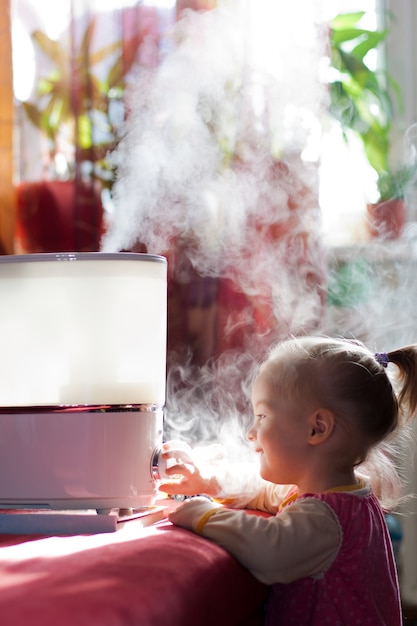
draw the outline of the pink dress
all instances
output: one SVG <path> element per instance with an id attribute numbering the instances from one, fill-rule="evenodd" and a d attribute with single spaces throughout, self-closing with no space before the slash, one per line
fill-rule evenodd
<path id="1" fill-rule="evenodd" d="M 331 566 L 319 577 L 306 577 L 287 584 L 276 584 L 272 586 L 267 609 L 266 626 L 401 626 L 402 622 L 399 588 L 391 541 L 380 505 L 372 493 L 365 497 L 360 497 L 344 492 L 305 494 L 300 498 L 312 498 L 321 500 L 331 507 L 339 521 L 343 537 L 340 550 Z"/>

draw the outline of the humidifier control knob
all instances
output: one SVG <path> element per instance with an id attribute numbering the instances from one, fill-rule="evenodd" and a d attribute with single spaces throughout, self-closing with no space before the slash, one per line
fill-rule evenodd
<path id="1" fill-rule="evenodd" d="M 162 480 L 167 477 L 166 473 L 166 469 L 167 465 L 165 460 L 162 457 L 162 447 L 157 447 L 154 451 L 151 460 L 151 474 L 154 480 Z"/>

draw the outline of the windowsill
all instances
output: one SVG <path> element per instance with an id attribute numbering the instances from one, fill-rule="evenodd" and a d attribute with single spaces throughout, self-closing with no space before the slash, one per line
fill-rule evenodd
<path id="1" fill-rule="evenodd" d="M 375 239 L 367 242 L 347 245 L 326 246 L 329 260 L 335 262 L 349 262 L 359 257 L 370 262 L 405 262 L 413 259 L 417 259 L 417 238 L 405 237 L 397 240 L 379 240 Z"/>

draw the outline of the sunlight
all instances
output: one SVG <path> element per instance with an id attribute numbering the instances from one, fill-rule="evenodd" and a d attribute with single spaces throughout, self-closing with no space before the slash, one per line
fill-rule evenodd
<path id="1" fill-rule="evenodd" d="M 35 64 L 35 56 L 33 44 L 29 35 L 20 20 L 14 19 L 12 27 L 13 80 L 13 88 L 15 97 L 22 102 L 26 101 L 30 97 L 34 82 L 36 69 Z"/>
<path id="2" fill-rule="evenodd" d="M 28 0 L 28 4 L 32 4 L 33 8 L 39 15 L 43 23 L 46 34 L 52 39 L 58 39 L 69 24 L 71 13 L 71 5 L 70 0 L 61 0 L 57 3 L 56 0 Z"/>

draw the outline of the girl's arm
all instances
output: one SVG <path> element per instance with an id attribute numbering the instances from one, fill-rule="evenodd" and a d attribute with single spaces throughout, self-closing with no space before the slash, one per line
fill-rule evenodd
<path id="1" fill-rule="evenodd" d="M 203 497 L 190 499 L 170 515 L 170 520 L 176 525 L 186 528 L 211 540 L 227 550 L 260 581 L 266 584 L 287 583 L 303 577 L 317 575 L 324 572 L 331 564 L 337 555 L 342 539 L 340 526 L 331 508 L 326 504 L 314 498 L 306 498 L 296 502 L 282 511 L 279 515 L 267 518 L 240 511 L 227 509 Z"/>

